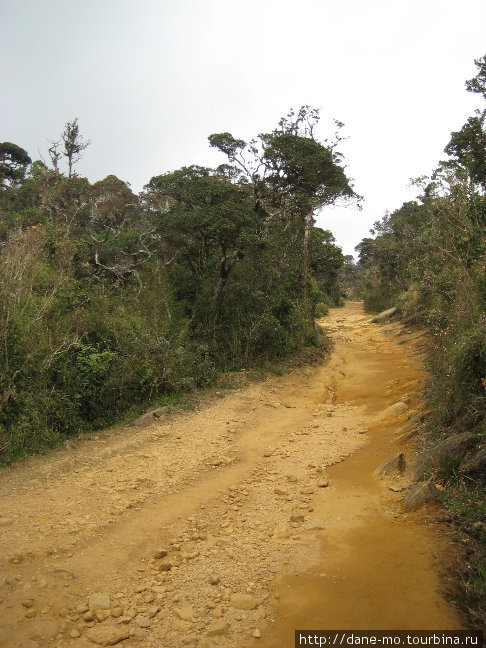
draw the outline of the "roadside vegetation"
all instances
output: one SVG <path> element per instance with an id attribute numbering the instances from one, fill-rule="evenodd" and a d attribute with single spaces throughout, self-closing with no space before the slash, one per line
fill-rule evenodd
<path id="1" fill-rule="evenodd" d="M 447 158 L 427 177 L 417 179 L 418 197 L 376 223 L 371 237 L 363 240 L 358 247 L 360 271 L 364 284 L 364 304 L 370 313 L 396 306 L 407 320 L 426 327 L 430 333 L 429 380 L 426 394 L 427 406 L 425 445 L 428 452 L 435 447 L 449 448 L 427 474 L 446 486 L 445 497 L 453 521 L 458 523 L 458 535 L 467 548 L 462 574 L 463 589 L 461 598 L 469 612 L 472 622 L 483 627 L 486 623 L 486 288 L 486 107 L 486 56 L 476 60 L 477 75 L 466 83 L 466 90 L 477 95 L 482 104 L 458 132 L 453 132 L 445 149 Z"/>
<path id="2" fill-rule="evenodd" d="M 61 137 L 50 144 L 48 161 L 32 161 L 26 150 L 10 142 L 0 143 L 0 463 L 6 463 L 89 430 L 100 428 L 180 393 L 216 384 L 225 373 L 264 366 L 278 366 L 281 361 L 320 341 L 313 317 L 340 300 L 339 278 L 344 259 L 330 232 L 315 227 L 314 214 L 325 205 L 357 199 L 337 148 L 339 137 L 321 143 L 317 138 L 319 112 L 306 106 L 281 119 L 276 128 L 248 143 L 227 133 L 212 134 L 208 142 L 221 152 L 221 165 L 214 169 L 194 165 L 152 177 L 139 195 L 113 174 L 93 184 L 76 173 L 76 165 L 90 143 L 82 137 L 77 120 L 67 123 Z"/>

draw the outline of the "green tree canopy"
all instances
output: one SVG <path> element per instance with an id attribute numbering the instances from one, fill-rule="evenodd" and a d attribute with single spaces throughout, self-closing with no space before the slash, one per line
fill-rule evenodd
<path id="1" fill-rule="evenodd" d="M 9 142 L 4 142 L 0 144 L 0 188 L 8 187 L 11 184 L 15 184 L 21 181 L 25 176 L 26 170 L 32 161 L 28 154 L 24 149 L 13 143 Z"/>

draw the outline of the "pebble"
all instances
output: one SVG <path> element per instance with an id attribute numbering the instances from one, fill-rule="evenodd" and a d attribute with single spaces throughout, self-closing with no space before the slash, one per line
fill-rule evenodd
<path id="1" fill-rule="evenodd" d="M 291 515 L 290 517 L 290 521 L 293 522 L 298 522 L 296 523 L 304 522 L 304 516 L 302 515 Z"/>
<path id="2" fill-rule="evenodd" d="M 223 609 L 221 606 L 216 606 L 213 610 L 212 612 L 212 616 L 215 618 L 222 618 L 223 616 Z"/>
<path id="3" fill-rule="evenodd" d="M 281 488 L 278 487 L 274 489 L 274 493 L 277 495 L 283 496 L 287 496 L 289 492 Z"/>
<path id="4" fill-rule="evenodd" d="M 77 638 L 81 637 L 81 633 L 76 629 L 72 629 L 70 633 L 70 637 L 74 639 Z"/>
<path id="5" fill-rule="evenodd" d="M 111 608 L 111 603 L 109 595 L 105 593 L 96 592 L 88 597 L 88 602 L 89 608 L 94 610 L 99 609 L 103 609 L 107 610 Z"/>
<path id="6" fill-rule="evenodd" d="M 215 636 L 219 636 L 223 635 L 227 633 L 229 629 L 227 622 L 220 620 L 222 621 L 216 621 L 210 624 L 207 629 L 206 633 L 208 637 Z"/>
<path id="7" fill-rule="evenodd" d="M 313 486 L 308 485 L 301 489 L 301 494 L 311 494 L 315 493 L 315 487 Z"/>
<path id="8" fill-rule="evenodd" d="M 174 608 L 174 614 L 180 619 L 186 621 L 192 621 L 194 617 L 194 612 L 192 607 L 190 606 L 186 606 L 184 607 L 178 608 Z"/>
<path id="9" fill-rule="evenodd" d="M 151 622 L 149 618 L 141 616 L 136 619 L 136 624 L 141 628 L 148 628 L 151 626 Z"/>
<path id="10" fill-rule="evenodd" d="M 112 646 L 130 637 L 130 632 L 126 629 L 118 627 L 103 626 L 99 626 L 90 629 L 86 634 L 89 640 L 96 644 L 103 646 Z"/>
<path id="11" fill-rule="evenodd" d="M 258 604 L 257 600 L 253 596 L 249 594 L 243 593 L 233 593 L 230 598 L 229 605 L 234 608 L 242 610 L 252 610 L 256 608 Z"/>
<path id="12" fill-rule="evenodd" d="M 156 550 L 153 555 L 154 559 L 161 559 L 167 556 L 168 552 L 167 550 L 159 549 L 160 550 Z"/>
<path id="13" fill-rule="evenodd" d="M 94 613 L 95 618 L 98 622 L 102 622 L 109 618 L 111 614 L 110 610 L 96 610 Z"/>
<path id="14" fill-rule="evenodd" d="M 220 582 L 220 578 L 219 576 L 215 574 L 211 574 L 209 578 L 209 581 L 211 585 L 218 585 Z"/>
<path id="15" fill-rule="evenodd" d="M 36 612 L 34 609 L 30 609 L 24 614 L 25 618 L 33 618 L 36 616 Z"/>
<path id="16" fill-rule="evenodd" d="M 255 638 L 259 638 L 261 637 L 261 633 L 259 629 L 257 627 L 253 632 L 252 636 Z"/>

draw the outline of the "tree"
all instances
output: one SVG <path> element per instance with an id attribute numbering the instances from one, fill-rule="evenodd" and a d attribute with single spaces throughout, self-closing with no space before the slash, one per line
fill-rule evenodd
<path id="1" fill-rule="evenodd" d="M 75 175 L 74 166 L 82 157 L 82 153 L 89 145 L 90 141 L 84 141 L 82 136 L 79 131 L 78 118 L 75 118 L 74 120 L 65 124 L 65 128 L 59 140 L 52 141 L 49 151 L 54 170 L 59 174 L 59 161 L 61 157 L 66 157 L 68 164 L 68 177 L 71 178 Z"/>
<path id="2" fill-rule="evenodd" d="M 447 154 L 456 158 L 468 171 L 473 185 L 479 185 L 486 191 L 486 109 L 475 111 L 475 114 L 468 119 L 460 131 L 451 133 L 451 138 L 445 149 Z M 479 70 L 477 76 L 466 82 L 466 88 L 468 92 L 482 95 L 486 100 L 486 55 L 474 61 Z"/>
<path id="3" fill-rule="evenodd" d="M 4 189 L 12 184 L 16 184 L 24 178 L 26 172 L 27 166 L 31 164 L 32 160 L 24 149 L 13 143 L 9 142 L 4 142 L 0 144 L 0 188 Z"/>
<path id="4" fill-rule="evenodd" d="M 476 76 L 472 79 L 466 81 L 466 90 L 473 93 L 482 94 L 486 100 L 486 55 L 482 56 L 474 61 L 479 70 Z"/>
<path id="5" fill-rule="evenodd" d="M 168 210 L 160 214 L 159 223 L 169 246 L 189 263 L 195 275 L 203 275 L 214 260 L 214 254 L 217 254 L 217 279 L 212 298 L 214 305 L 219 302 L 228 278 L 234 267 L 246 255 L 249 250 L 260 243 L 258 221 L 247 190 L 232 183 L 219 173 L 203 167 L 191 166 L 174 172 L 152 178 L 147 188 L 149 193 L 156 194 L 158 198 L 168 201 Z"/>
<path id="6" fill-rule="evenodd" d="M 279 217 L 284 220 L 295 219 L 302 225 L 302 280 L 304 296 L 307 292 L 307 281 L 309 269 L 309 240 L 315 212 L 323 206 L 333 204 L 339 199 L 358 198 L 353 189 L 340 163 L 342 158 L 336 149 L 339 137 L 332 143 L 320 143 L 314 136 L 320 118 L 318 110 L 303 106 L 296 115 L 293 111 L 279 121 L 278 127 L 270 133 L 259 135 L 258 139 L 246 144 L 243 140 L 234 138 L 230 133 L 213 134 L 209 137 L 210 145 L 226 154 L 233 167 L 240 175 L 240 182 L 244 181 L 253 185 L 255 208 L 268 217 Z M 337 121 L 338 129 L 343 125 Z"/>

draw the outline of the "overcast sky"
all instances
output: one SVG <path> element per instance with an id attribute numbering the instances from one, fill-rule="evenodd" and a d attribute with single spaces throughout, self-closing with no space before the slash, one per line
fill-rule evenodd
<path id="1" fill-rule="evenodd" d="M 153 176 L 190 164 L 215 166 L 224 160 L 208 146 L 207 135 L 228 130 L 244 140 L 271 129 L 290 108 L 307 104 L 320 109 L 324 118 L 337 118 L 345 123 L 347 170 L 365 201 L 363 210 L 328 208 L 320 214 L 317 224 L 331 230 L 347 255 L 368 233 L 373 222 L 414 195 L 408 186 L 410 178 L 431 172 L 441 158 L 451 131 L 459 129 L 480 101 L 464 89 L 465 80 L 475 75 L 474 59 L 486 54 L 486 0 L 471 0 L 213 0 L 0 0 L 1 56 L 0 141 L 11 141 L 26 149 L 32 158 L 47 157 L 48 142 L 59 137 L 66 122 L 78 116 L 81 132 L 92 142 L 76 170 L 93 182 L 113 173 L 139 191 Z"/>

